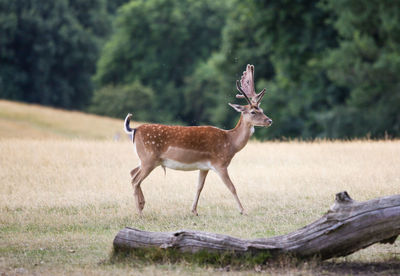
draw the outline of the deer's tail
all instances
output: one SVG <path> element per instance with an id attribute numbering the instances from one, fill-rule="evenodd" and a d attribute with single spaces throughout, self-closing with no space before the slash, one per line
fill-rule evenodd
<path id="1" fill-rule="evenodd" d="M 133 129 L 129 127 L 131 116 L 132 118 L 132 114 L 128 113 L 125 119 L 124 125 L 124 129 L 127 134 L 131 135 L 132 141 L 133 142 L 134 142 L 135 134 L 136 129 L 134 127 Z"/>

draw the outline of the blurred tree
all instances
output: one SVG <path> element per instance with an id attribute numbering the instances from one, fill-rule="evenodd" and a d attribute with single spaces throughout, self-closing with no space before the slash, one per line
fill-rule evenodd
<path id="1" fill-rule="evenodd" d="M 372 137 L 395 136 L 400 136 L 400 23 L 400 1 L 393 1 L 331 0 L 326 2 L 324 8 L 332 14 L 332 21 L 340 36 L 340 46 L 331 50 L 325 59 L 325 69 L 328 73 L 329 78 L 337 85 L 345 88 L 348 92 L 341 105 L 337 105 L 320 120 L 325 124 L 327 135 L 334 138 L 357 137 L 368 135 Z"/>
<path id="2" fill-rule="evenodd" d="M 336 45 L 336 34 L 333 28 L 324 22 L 328 17 L 327 12 L 320 8 L 317 0 L 290 1 L 272 0 L 267 2 L 247 0 L 234 3 L 235 8 L 229 15 L 223 34 L 222 48 L 219 54 L 218 62 L 209 62 L 209 71 L 216 71 L 211 75 L 212 81 L 219 77 L 218 85 L 212 87 L 212 94 L 223 93 L 217 106 L 223 106 L 224 112 L 219 112 L 220 115 L 213 118 L 215 123 L 221 126 L 232 126 L 234 113 L 226 105 L 227 99 L 234 102 L 235 80 L 239 78 L 247 63 L 255 64 L 255 75 L 257 90 L 267 87 L 267 94 L 264 99 L 262 105 L 265 111 L 275 122 L 271 128 L 255 132 L 260 137 L 279 138 L 283 136 L 290 137 L 296 137 L 301 136 L 305 138 L 319 135 L 323 131 L 322 126 L 315 118 L 323 111 L 335 103 L 340 92 L 327 78 L 325 73 L 321 70 L 320 61 L 324 54 L 326 48 Z"/>
<path id="3" fill-rule="evenodd" d="M 206 62 L 199 63 L 192 75 L 188 76 L 185 80 L 185 87 L 183 91 L 185 105 L 183 112 L 189 120 L 188 124 L 192 125 L 209 124 L 218 121 L 216 117 L 220 117 L 221 109 L 223 114 L 226 112 L 225 105 L 221 104 L 223 101 L 219 98 L 226 96 L 226 92 L 232 90 L 232 85 L 227 85 L 225 79 L 225 75 L 220 73 L 219 63 L 221 58 L 221 54 L 215 54 Z M 233 94 L 232 94 L 229 100 L 233 99 Z"/>
<path id="4" fill-rule="evenodd" d="M 316 115 L 330 108 L 333 103 L 338 92 L 336 87 L 331 85 L 320 65 L 320 59 L 324 56 L 326 48 L 336 45 L 336 34 L 332 27 L 324 24 L 329 14 L 318 6 L 318 1 L 314 0 L 292 1 L 287 0 L 283 1 L 269 1 L 268 4 L 260 5 L 259 9 L 264 11 L 262 18 L 265 27 L 260 30 L 260 41 L 265 40 L 266 48 L 270 49 L 272 62 L 275 73 L 274 78 L 265 84 L 271 92 L 265 100 L 265 109 L 275 121 L 277 127 L 259 132 L 273 138 L 288 137 L 297 137 L 308 138 L 320 135 L 323 130 L 315 119 Z"/>
<path id="5" fill-rule="evenodd" d="M 95 91 L 92 100 L 92 102 L 89 108 L 89 112 L 101 115 L 105 115 L 115 117 L 124 118 L 128 112 L 134 112 L 134 120 L 147 121 L 154 119 L 156 113 L 151 112 L 152 102 L 154 99 L 154 92 L 149 88 L 145 87 L 137 81 L 128 85 L 111 86 L 113 85 L 107 86 Z"/>
<path id="6" fill-rule="evenodd" d="M 253 1 L 234 1 L 233 5 L 235 8 L 230 10 L 227 16 L 227 21 L 222 34 L 222 44 L 218 53 L 214 53 L 207 62 L 200 64 L 192 75 L 185 80 L 185 105 L 188 116 L 191 120 L 197 124 L 213 124 L 225 128 L 233 127 L 237 120 L 238 113 L 228 106 L 228 102 L 245 102 L 242 100 L 236 100 L 235 96 L 237 93 L 235 83 L 240 77 L 247 63 L 255 64 L 256 68 L 256 76 L 267 76 L 271 77 L 273 74 L 272 67 L 269 59 L 268 52 L 257 43 L 255 35 L 260 24 L 257 19 L 261 16 L 256 6 Z"/>
<path id="7" fill-rule="evenodd" d="M 95 79 L 100 86 L 128 84 L 136 80 L 151 88 L 155 91 L 155 103 L 154 108 L 158 113 L 158 121 L 167 122 L 184 120 L 189 123 L 190 119 L 182 111 L 184 107 L 184 98 L 182 92 L 182 88 L 185 78 L 190 76 L 199 62 L 208 58 L 212 51 L 217 49 L 220 43 L 220 34 L 226 18 L 225 13 L 230 7 L 230 0 L 220 1 L 207 0 L 203 1 L 187 0 L 134 0 L 121 7 L 116 19 L 115 33 L 105 47 L 98 64 L 98 69 Z"/>
<path id="8" fill-rule="evenodd" d="M 37 103 L 68 108 L 81 108 L 89 102 L 92 90 L 91 77 L 95 69 L 95 63 L 99 55 L 100 39 L 105 37 L 110 29 L 104 0 L 69 0 L 48 1 L 30 0 L 0 0 L 0 97 L 10 99 Z"/>
<path id="9" fill-rule="evenodd" d="M 131 0 L 107 0 L 107 9 L 109 14 L 111 15 L 115 15 L 117 12 L 118 8 L 122 6 L 124 4 L 130 1 Z"/>

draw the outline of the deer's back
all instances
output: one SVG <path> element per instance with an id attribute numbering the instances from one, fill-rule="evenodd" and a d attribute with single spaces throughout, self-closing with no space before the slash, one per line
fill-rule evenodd
<path id="1" fill-rule="evenodd" d="M 187 161 L 210 160 L 214 157 L 221 157 L 229 149 L 230 145 L 226 131 L 212 126 L 194 126 L 190 127 L 184 126 L 170 126 L 155 124 L 144 124 L 137 128 L 135 136 L 137 147 L 142 147 L 147 152 L 151 152 L 160 158 L 187 159 L 182 161 Z M 140 149 L 138 153 L 140 157 Z"/>

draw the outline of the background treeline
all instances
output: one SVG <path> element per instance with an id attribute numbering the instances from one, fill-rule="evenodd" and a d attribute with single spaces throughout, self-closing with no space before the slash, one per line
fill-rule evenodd
<path id="1" fill-rule="evenodd" d="M 261 107 L 275 121 L 273 126 L 256 132 L 259 138 L 300 137 L 304 138 L 325 137 L 338 138 L 400 136 L 400 0 L 300 0 L 258 0 L 131 0 L 0 0 L 0 98 L 31 102 L 71 109 L 80 109 L 95 113 L 123 118 L 127 112 L 133 112 L 135 120 L 194 125 L 211 124 L 225 128 L 233 127 L 239 115 L 228 106 L 228 102 L 241 102 L 235 98 L 235 83 L 248 63 L 255 65 L 257 90 L 268 88 Z"/>

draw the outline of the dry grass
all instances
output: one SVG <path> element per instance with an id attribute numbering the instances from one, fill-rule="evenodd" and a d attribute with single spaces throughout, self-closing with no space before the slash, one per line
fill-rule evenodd
<path id="1" fill-rule="evenodd" d="M 249 215 L 239 216 L 233 197 L 214 173 L 209 174 L 199 202 L 199 217 L 192 216 L 190 210 L 196 187 L 197 173 L 167 170 L 166 178 L 159 167 L 141 184 L 147 201 L 142 218 L 135 213 L 129 171 L 139 163 L 127 138 L 117 142 L 112 141 L 114 134 L 122 132 L 122 121 L 85 114 L 4 101 L 0 100 L 0 273 L 15 274 L 46 274 L 50 275 L 69 274 L 103 275 L 172 274 L 214 274 L 218 269 L 201 267 L 191 264 L 114 264 L 107 261 L 112 247 L 112 241 L 117 232 L 126 226 L 152 231 L 170 231 L 186 228 L 228 234 L 245 238 L 266 237 L 287 233 L 307 224 L 320 217 L 332 203 L 336 192 L 347 190 L 355 200 L 364 200 L 400 192 L 400 141 L 306 142 L 264 143 L 252 142 L 237 155 L 230 166 L 231 176 L 237 188 L 239 196 Z M 283 265 L 266 269 L 270 274 L 323 273 L 337 272 L 337 266 L 342 267 L 344 272 L 352 271 L 353 266 L 361 266 L 371 270 L 389 272 L 400 268 L 400 248 L 398 240 L 394 245 L 376 245 L 347 257 L 320 265 L 306 264 L 299 268 Z M 232 274 L 251 273 L 255 271 L 240 271 Z M 370 262 L 378 262 L 377 267 Z"/>
<path id="2" fill-rule="evenodd" d="M 237 155 L 230 166 L 231 175 L 248 216 L 239 215 L 233 197 L 213 172 L 209 176 L 199 202 L 199 217 L 191 216 L 190 207 L 195 193 L 197 172 L 180 172 L 168 170 L 165 178 L 162 169 L 158 168 L 143 182 L 143 190 L 147 201 L 142 219 L 136 215 L 128 173 L 138 162 L 130 143 L 125 142 L 49 139 L 45 140 L 25 139 L 0 139 L 0 270 L 10 273 L 25 272 L 35 272 L 43 274 L 77 273 L 81 274 L 166 274 L 191 273 L 212 274 L 216 270 L 212 268 L 203 268 L 187 264 L 173 264 L 142 266 L 102 263 L 107 259 L 112 246 L 112 241 L 117 231 L 127 226 L 153 231 L 171 231 L 185 228 L 229 234 L 240 237 L 265 237 L 287 233 L 311 222 L 321 216 L 333 202 L 335 193 L 346 189 L 355 200 L 364 200 L 400 192 L 400 141 L 313 142 L 260 143 L 252 142 Z M 398 240 L 394 245 L 376 245 L 345 258 L 335 261 L 364 262 L 395 260 L 399 262 L 400 248 Z M 316 268 L 301 268 L 308 273 Z M 293 272 L 281 269 L 279 273 Z"/>

